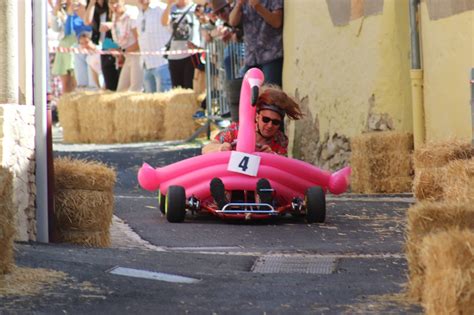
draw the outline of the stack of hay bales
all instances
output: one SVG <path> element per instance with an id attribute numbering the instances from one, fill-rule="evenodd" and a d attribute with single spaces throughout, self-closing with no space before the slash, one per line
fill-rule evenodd
<path id="1" fill-rule="evenodd" d="M 415 300 L 422 301 L 425 279 L 425 267 L 420 259 L 420 251 L 422 244 L 424 238 L 429 235 L 440 232 L 448 231 L 452 229 L 461 229 L 474 230 L 474 205 L 466 203 L 455 203 L 447 201 L 437 202 L 423 201 L 409 208 L 408 213 L 408 221 L 406 243 L 405 245 L 410 277 L 409 290 L 409 296 Z"/>
<path id="2" fill-rule="evenodd" d="M 11 272 L 14 263 L 13 256 L 13 243 L 15 231 L 14 212 L 14 208 L 12 200 L 13 190 L 13 180 L 12 173 L 7 169 L 0 167 L 0 275 Z"/>
<path id="3" fill-rule="evenodd" d="M 415 197 L 419 200 L 439 200 L 443 199 L 443 182 L 447 179 L 446 168 L 447 164 L 453 161 L 471 159 L 471 144 L 455 140 L 448 141 L 435 143 L 434 142 L 428 143 L 415 151 L 414 156 L 415 176 L 413 190 Z"/>
<path id="4" fill-rule="evenodd" d="M 408 220 L 406 240 L 406 250 L 409 273 L 408 295 L 411 299 L 421 302 L 430 314 L 448 313 L 471 314 L 474 307 L 473 293 L 474 283 L 474 278 L 472 274 L 474 267 L 472 240 L 474 231 L 474 159 L 471 159 L 471 145 L 455 140 L 440 143 L 430 143 L 415 151 L 414 157 L 416 177 L 413 189 L 418 202 L 408 209 Z M 457 272 L 446 277 L 442 281 L 438 275 L 446 275 L 444 269 Z M 464 259 L 459 259 L 461 253 L 466 253 L 466 245 L 472 253 Z M 466 296 L 470 296 L 470 302 L 466 302 Z M 445 296 L 437 301 L 441 294 Z M 434 292 L 433 288 L 439 291 Z M 459 312 L 455 310 L 464 310 Z"/>
<path id="5" fill-rule="evenodd" d="M 114 198 L 113 191 L 116 180 L 116 172 L 99 162 L 79 160 L 75 160 L 68 158 L 58 158 L 54 160 L 55 183 L 55 219 L 60 241 L 96 247 L 105 247 L 110 246 L 110 228 L 114 207 Z"/>
<path id="6" fill-rule="evenodd" d="M 351 184 L 351 188 L 353 192 L 364 193 L 394 193 L 407 192 L 411 190 L 413 169 L 412 167 L 411 158 L 413 147 L 413 138 L 411 134 L 391 131 L 385 132 L 374 132 L 362 134 L 351 139 L 351 165 L 352 169 Z"/>
<path id="7" fill-rule="evenodd" d="M 454 229 L 448 232 L 442 232 L 430 235 L 423 240 L 421 251 L 421 260 L 423 265 L 426 266 L 425 283 L 425 288 L 423 292 L 423 304 L 427 314 L 474 314 L 474 231 Z"/>
<path id="8" fill-rule="evenodd" d="M 80 92 L 70 93 L 62 96 L 58 103 L 59 119 L 63 128 L 64 142 L 69 143 L 124 143 L 157 140 L 180 140 L 191 136 L 198 127 L 191 117 L 198 107 L 195 94 L 192 90 L 180 89 L 174 89 L 165 93 L 156 93 L 150 94 L 131 92 L 112 92 L 108 91 L 94 92 Z"/>

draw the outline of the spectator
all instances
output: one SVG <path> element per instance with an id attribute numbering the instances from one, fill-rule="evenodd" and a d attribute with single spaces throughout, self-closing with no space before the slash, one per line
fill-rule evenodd
<path id="1" fill-rule="evenodd" d="M 113 40 L 119 45 L 121 50 L 126 56 L 122 55 L 118 56 L 119 63 L 122 67 L 117 87 L 117 91 L 142 91 L 143 87 L 143 71 L 141 63 L 141 56 L 138 54 L 128 54 L 130 53 L 139 52 L 138 35 L 136 27 L 136 20 L 138 12 L 133 11 L 132 6 L 125 6 L 125 0 L 109 0 L 109 4 L 113 12 L 112 23 L 103 23 L 104 26 L 111 29 Z"/>
<path id="2" fill-rule="evenodd" d="M 237 0 L 235 5 L 230 14 L 229 22 L 232 26 L 236 26 L 242 21 L 244 35 L 245 49 L 245 63 L 246 69 L 254 67 L 260 68 L 264 73 L 266 82 L 271 84 L 282 85 L 283 51 L 283 0 Z"/>
<path id="3" fill-rule="evenodd" d="M 74 10 L 72 0 L 63 1 L 61 0 L 57 0 L 52 10 L 53 17 L 52 26 L 53 30 L 59 33 L 59 47 L 70 48 L 77 43 L 76 37 L 74 33 L 74 19 L 78 17 Z M 67 52 L 59 52 L 56 53 L 52 69 L 52 75 L 60 76 L 63 94 L 64 93 L 72 92 L 76 86 L 76 82 L 74 74 L 74 58 L 73 53 Z"/>
<path id="4" fill-rule="evenodd" d="M 161 24 L 161 17 L 165 10 L 166 5 L 160 2 L 155 5 L 150 5 L 150 0 L 138 0 L 139 4 L 141 5 L 141 9 L 137 19 L 137 26 L 139 46 L 142 52 L 153 51 L 159 51 L 164 48 L 169 38 L 169 33 Z M 171 81 L 168 64 L 167 60 L 160 55 L 145 55 L 142 56 L 144 69 L 144 84 L 145 92 L 164 92 L 171 89 Z"/>
<path id="5" fill-rule="evenodd" d="M 294 99 L 290 97 L 277 86 L 271 85 L 264 85 L 260 90 L 260 94 L 257 102 L 256 129 L 256 146 L 255 150 L 261 152 L 273 153 L 287 156 L 288 137 L 279 129 L 286 114 L 292 119 L 300 119 L 303 115 L 299 106 Z M 238 134 L 238 125 L 235 121 L 227 128 L 221 131 L 210 143 L 203 147 L 202 154 L 221 151 L 231 151 L 235 146 Z"/>
<path id="6" fill-rule="evenodd" d="M 96 88 L 101 88 L 100 80 L 101 72 L 101 61 L 97 46 L 92 42 L 90 32 L 84 31 L 79 34 L 78 37 L 79 44 L 82 49 L 88 50 L 91 54 L 80 54 L 85 56 L 85 60 L 88 71 L 91 75 L 93 83 Z"/>
<path id="7" fill-rule="evenodd" d="M 93 81 L 93 74 L 90 70 L 86 60 L 89 55 L 76 53 L 74 55 L 74 73 L 78 88 L 86 88 L 94 86 Z M 74 9 L 79 16 L 82 20 L 81 25 L 79 30 L 75 29 L 76 35 L 79 40 L 80 33 L 91 31 L 91 26 L 84 26 L 84 21 L 86 10 L 86 6 L 87 4 L 85 0 L 80 0 L 76 2 Z"/>
<path id="8" fill-rule="evenodd" d="M 98 46 L 102 45 L 102 50 L 105 51 L 118 46 L 113 43 L 111 31 L 105 27 L 101 27 L 102 23 L 112 22 L 112 14 L 110 9 L 109 11 L 109 5 L 108 0 L 88 0 L 85 18 L 84 19 L 86 24 L 93 27 L 91 39 L 94 44 Z M 120 68 L 117 67 L 116 62 L 116 58 L 112 55 L 108 54 L 100 55 L 101 63 L 101 68 L 106 89 L 114 91 L 117 89 L 118 81 L 120 73 Z"/>
<path id="9" fill-rule="evenodd" d="M 172 33 L 172 37 L 170 47 L 171 50 L 183 50 L 192 49 L 200 47 L 200 24 L 198 19 L 194 13 L 195 6 L 190 0 L 168 0 L 167 6 L 161 20 L 162 26 L 167 26 L 171 25 Z M 168 56 L 170 74 L 173 87 L 193 88 L 194 68 L 192 60 L 192 54 L 187 53 L 181 54 L 173 54 Z"/>

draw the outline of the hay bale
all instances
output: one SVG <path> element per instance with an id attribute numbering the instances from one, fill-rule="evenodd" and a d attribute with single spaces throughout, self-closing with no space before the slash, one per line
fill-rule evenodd
<path id="1" fill-rule="evenodd" d="M 446 175 L 443 182 L 444 197 L 446 200 L 461 202 L 469 202 L 474 203 L 474 157 L 469 160 L 458 160 L 450 162 L 446 167 Z"/>
<path id="2" fill-rule="evenodd" d="M 60 189 L 55 195 L 55 218 L 60 230 L 78 229 L 81 230 L 97 230 L 104 231 L 108 229 L 111 223 L 114 209 L 114 195 L 109 191 L 103 191 L 79 189 Z"/>
<path id="3" fill-rule="evenodd" d="M 81 135 L 80 124 L 78 118 L 78 101 L 85 95 L 91 92 L 74 92 L 63 94 L 59 99 L 57 104 L 58 116 L 59 121 L 63 129 L 63 141 L 66 143 L 74 143 L 81 142 Z"/>
<path id="4" fill-rule="evenodd" d="M 196 96 L 194 91 L 185 89 L 177 88 L 165 93 L 166 101 L 165 99 L 166 104 L 164 112 L 164 120 L 163 125 L 164 129 L 163 140 L 182 140 L 187 138 L 192 135 L 199 126 L 193 121 L 192 116 L 199 108 L 196 103 Z"/>
<path id="5" fill-rule="evenodd" d="M 111 243 L 110 236 L 110 230 L 99 231 L 95 231 L 87 230 L 89 231 L 76 230 L 70 229 L 72 230 L 68 230 L 62 231 L 59 237 L 62 242 L 65 242 L 90 247 L 110 247 Z"/>
<path id="6" fill-rule="evenodd" d="M 447 230 L 452 228 L 467 229 L 474 229 L 474 205 L 470 203 L 430 202 L 425 201 L 412 206 L 408 210 L 408 217 L 405 248 L 408 263 L 409 277 L 408 295 L 415 300 L 420 301 L 422 296 L 424 277 L 424 268 L 419 256 L 420 249 L 423 237 L 431 233 L 435 233 Z"/>
<path id="7" fill-rule="evenodd" d="M 352 172 L 351 181 L 351 188 L 353 192 L 366 193 L 391 193 L 406 192 L 411 190 L 412 182 L 413 170 L 411 158 L 411 151 L 413 148 L 413 140 L 410 134 L 390 131 L 388 132 L 376 132 L 363 134 L 351 139 L 351 150 L 352 148 L 351 161 Z"/>
<path id="8" fill-rule="evenodd" d="M 70 242 L 87 246 L 105 247 L 110 245 L 110 235 L 109 231 L 112 220 L 114 205 L 114 200 L 113 189 L 115 184 L 116 176 L 115 172 L 100 162 L 79 160 L 75 160 L 68 158 L 59 158 L 55 160 L 55 178 L 56 182 L 55 207 L 54 212 L 58 233 L 58 237 L 61 241 Z"/>
<path id="9" fill-rule="evenodd" d="M 99 161 L 92 161 L 73 159 L 69 157 L 58 157 L 54 161 L 55 185 L 57 189 L 85 189 L 103 191 L 111 191 L 116 183 L 116 175 L 115 171 Z"/>
<path id="10" fill-rule="evenodd" d="M 472 145 L 468 142 L 455 139 L 450 139 L 445 141 L 432 142 L 428 142 L 419 148 L 416 149 L 414 153 L 414 163 L 415 169 L 425 168 L 444 167 L 449 161 L 464 159 L 470 159 L 472 156 Z"/>
<path id="11" fill-rule="evenodd" d="M 2 275 L 11 272 L 14 265 L 13 252 L 13 243 L 15 232 L 14 211 L 14 207 L 12 199 L 13 193 L 13 174 L 8 170 L 0 167 L 0 275 Z"/>
<path id="12" fill-rule="evenodd" d="M 443 183 L 446 179 L 446 172 L 445 168 L 441 167 L 434 167 L 432 168 L 425 168 L 417 169 L 415 173 L 415 177 L 413 183 L 413 192 L 416 199 L 420 200 L 425 200 L 438 201 L 443 199 L 444 193 L 444 187 Z"/>
<path id="13" fill-rule="evenodd" d="M 124 126 L 115 124 L 114 121 L 116 105 L 122 98 L 126 98 L 137 93 L 133 92 L 116 92 L 106 91 L 87 96 L 81 99 L 78 105 L 78 119 L 80 123 L 81 138 L 81 142 L 86 143 L 117 143 L 116 132 Z M 129 115 L 127 124 L 135 124 L 135 117 Z"/>
<path id="14" fill-rule="evenodd" d="M 448 231 L 432 234 L 424 238 L 421 248 L 421 261 L 425 268 L 425 283 L 423 293 L 423 305 L 427 314 L 474 314 L 474 231 L 453 229 Z"/>
<path id="15" fill-rule="evenodd" d="M 148 93 L 144 94 L 136 94 L 121 98 L 116 103 L 116 109 L 114 117 L 114 125 L 117 126 L 115 134 L 117 142 L 125 143 L 132 142 L 156 140 L 163 138 L 163 132 L 164 110 L 166 98 L 164 93 Z"/>

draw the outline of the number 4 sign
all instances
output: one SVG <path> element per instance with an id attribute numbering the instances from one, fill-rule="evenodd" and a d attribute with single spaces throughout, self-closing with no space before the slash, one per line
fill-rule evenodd
<path id="1" fill-rule="evenodd" d="M 257 174 L 260 162 L 260 156 L 253 155 L 241 152 L 236 151 L 232 151 L 231 154 L 227 170 L 234 172 L 240 173 L 251 176 L 256 176 Z"/>

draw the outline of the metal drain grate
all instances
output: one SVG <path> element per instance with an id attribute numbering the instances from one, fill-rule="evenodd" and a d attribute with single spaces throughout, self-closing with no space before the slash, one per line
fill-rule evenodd
<path id="1" fill-rule="evenodd" d="M 330 274 L 334 272 L 336 267 L 336 257 L 308 256 L 299 255 L 295 256 L 286 256 L 266 255 L 258 258 L 252 268 L 252 272 L 261 273 L 296 273 L 319 274 Z"/>

